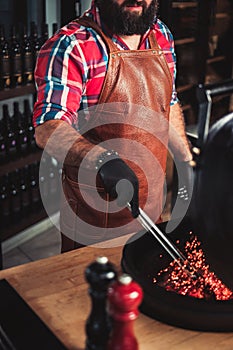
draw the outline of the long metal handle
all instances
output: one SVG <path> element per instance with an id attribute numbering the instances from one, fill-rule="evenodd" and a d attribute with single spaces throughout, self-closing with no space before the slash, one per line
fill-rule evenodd
<path id="1" fill-rule="evenodd" d="M 183 263 L 187 260 L 183 253 L 173 244 L 173 242 L 168 239 L 165 235 L 153 222 L 144 211 L 140 208 L 139 209 L 140 213 L 138 217 L 138 219 L 144 227 L 146 229 L 153 235 L 174 260 L 180 259 Z"/>
<path id="2" fill-rule="evenodd" d="M 166 236 L 154 223 L 144 211 L 140 208 L 139 207 L 139 212 L 140 212 L 139 216 L 137 218 L 138 220 L 144 228 L 154 236 L 161 245 L 167 252 L 179 265 L 182 268 L 193 278 L 197 278 L 201 276 L 200 275 L 193 266 L 191 266 L 184 254 L 174 245 L 172 241 L 169 240 Z M 131 211 L 131 207 L 129 203 L 128 202 L 128 207 Z"/>

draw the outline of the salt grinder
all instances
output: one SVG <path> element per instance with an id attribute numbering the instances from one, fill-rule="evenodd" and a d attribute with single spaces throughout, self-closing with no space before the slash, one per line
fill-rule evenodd
<path id="1" fill-rule="evenodd" d="M 135 282 L 132 279 L 129 275 L 123 273 L 109 288 L 108 294 L 109 308 L 109 312 L 113 320 L 113 327 L 112 332 L 109 339 L 107 350 L 138 350 L 138 343 L 136 338 L 134 334 L 133 325 L 134 321 L 137 317 L 139 312 L 138 307 L 142 301 L 143 293 L 141 287 Z"/>
<path id="2" fill-rule="evenodd" d="M 85 271 L 85 276 L 86 280 L 89 284 L 89 290 L 88 290 L 91 300 L 92 304 L 91 311 L 87 319 L 85 328 L 86 332 L 86 350 L 106 350 L 107 343 L 111 329 L 111 325 L 110 318 L 106 310 L 107 292 L 109 285 L 116 279 L 117 275 L 114 266 L 109 262 L 107 257 L 101 256 L 88 266 Z"/>

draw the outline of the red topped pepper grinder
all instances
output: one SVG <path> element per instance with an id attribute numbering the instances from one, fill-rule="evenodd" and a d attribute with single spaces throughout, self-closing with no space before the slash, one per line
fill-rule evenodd
<path id="1" fill-rule="evenodd" d="M 134 321 L 137 317 L 139 313 L 138 308 L 142 300 L 143 294 L 141 287 L 135 282 L 132 279 L 129 275 L 123 274 L 109 287 L 108 291 L 109 313 L 113 320 L 113 327 L 112 332 L 109 339 L 108 344 L 107 350 L 138 350 L 138 343 L 136 338 L 134 334 L 133 325 Z"/>

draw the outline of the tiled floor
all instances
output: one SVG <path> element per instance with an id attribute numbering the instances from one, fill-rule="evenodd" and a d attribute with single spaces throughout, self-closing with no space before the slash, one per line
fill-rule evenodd
<path id="1" fill-rule="evenodd" d="M 61 246 L 60 238 L 60 234 L 56 227 L 47 230 L 41 233 L 25 242 L 10 250 L 4 253 L 3 249 L 3 269 L 18 265 L 26 263 L 32 261 L 48 257 L 60 253 L 60 244 Z"/>

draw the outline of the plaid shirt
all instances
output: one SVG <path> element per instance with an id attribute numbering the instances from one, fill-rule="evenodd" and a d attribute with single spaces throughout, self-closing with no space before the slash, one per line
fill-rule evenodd
<path id="1" fill-rule="evenodd" d="M 59 119 L 66 121 L 72 125 L 78 125 L 78 110 L 84 110 L 98 103 L 98 100 L 104 80 L 108 65 L 108 55 L 105 44 L 101 38 L 93 29 L 84 27 L 75 22 L 72 22 L 62 28 L 57 32 L 44 44 L 39 53 L 35 70 L 35 80 L 37 88 L 37 101 L 34 107 L 33 123 L 35 127 L 40 124 L 48 120 Z M 166 25 L 158 19 L 151 29 L 148 30 L 142 38 L 139 49 L 145 49 L 149 48 L 148 33 L 153 30 L 156 36 L 158 43 L 165 55 L 173 80 L 173 91 L 171 105 L 177 102 L 177 96 L 175 88 L 176 63 L 173 38 Z M 91 9 L 84 13 L 93 19 L 102 27 L 98 11 L 93 2 Z M 113 35 L 112 39 L 120 50 L 127 50 L 129 49 L 120 37 Z"/>

